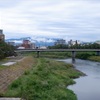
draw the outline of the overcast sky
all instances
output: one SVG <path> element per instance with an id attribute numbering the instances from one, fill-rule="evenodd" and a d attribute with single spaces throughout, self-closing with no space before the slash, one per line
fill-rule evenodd
<path id="1" fill-rule="evenodd" d="M 17 38 L 30 36 L 34 37 L 35 36 L 52 37 L 59 38 L 59 37 L 67 40 L 71 39 L 76 40 L 89 41 L 93 41 L 100 40 L 100 0 L 0 0 L 0 29 L 3 29 L 3 32 L 6 36 L 6 38 Z"/>

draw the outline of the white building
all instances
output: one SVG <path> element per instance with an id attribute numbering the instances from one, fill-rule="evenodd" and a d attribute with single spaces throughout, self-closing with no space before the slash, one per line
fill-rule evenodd
<path id="1" fill-rule="evenodd" d="M 68 45 L 71 46 L 78 44 L 80 44 L 80 41 L 76 40 L 75 41 L 71 40 L 69 42 L 68 40 Z"/>
<path id="2" fill-rule="evenodd" d="M 100 44 L 100 41 L 99 40 L 94 43 Z"/>

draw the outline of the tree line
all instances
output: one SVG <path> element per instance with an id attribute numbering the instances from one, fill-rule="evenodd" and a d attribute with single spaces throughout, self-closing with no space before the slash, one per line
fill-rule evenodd
<path id="1" fill-rule="evenodd" d="M 82 45 L 80 44 L 70 45 L 70 46 L 66 44 L 60 44 L 52 46 L 47 47 L 50 49 L 100 49 L 100 44 L 94 43 L 92 44 L 86 44 Z"/>
<path id="2" fill-rule="evenodd" d="M 16 56 L 16 52 L 15 54 L 14 50 L 15 49 L 14 46 L 10 45 L 3 41 L 0 41 L 0 59 L 4 59 L 5 57 L 14 56 L 12 55 Z"/>

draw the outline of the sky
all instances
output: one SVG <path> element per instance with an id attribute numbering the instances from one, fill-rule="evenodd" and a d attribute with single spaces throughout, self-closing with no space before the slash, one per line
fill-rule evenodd
<path id="1" fill-rule="evenodd" d="M 28 37 L 37 37 L 35 36 L 41 37 L 60 38 L 68 40 L 72 39 L 74 40 L 89 41 L 93 41 L 100 40 L 100 0 L 0 0 L 0 29 L 3 29 L 3 33 L 5 34 L 6 39 L 13 38 Z"/>

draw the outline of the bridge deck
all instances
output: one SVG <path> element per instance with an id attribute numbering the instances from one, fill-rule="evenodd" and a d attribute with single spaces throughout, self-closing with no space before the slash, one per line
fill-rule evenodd
<path id="1" fill-rule="evenodd" d="M 45 52 L 67 52 L 65 51 L 69 52 L 76 51 L 83 52 L 88 51 L 86 52 L 93 51 L 100 51 L 100 49 L 18 49 L 14 51 L 17 52 L 34 52 L 38 51 L 42 52 L 40 51 Z"/>

